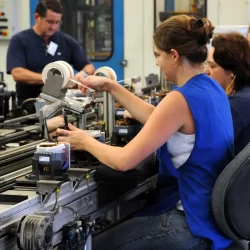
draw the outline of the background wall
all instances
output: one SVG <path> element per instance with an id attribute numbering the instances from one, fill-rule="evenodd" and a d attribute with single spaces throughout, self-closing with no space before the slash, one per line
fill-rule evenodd
<path id="1" fill-rule="evenodd" d="M 125 72 L 124 71 L 125 78 L 129 78 L 135 76 L 142 76 L 142 78 L 152 73 L 159 74 L 160 72 L 159 68 L 156 66 L 155 61 L 153 50 L 153 41 L 152 37 L 154 28 L 154 8 L 153 1 L 146 0 L 125 0 L 124 3 L 124 44 L 125 45 L 124 50 L 125 59 L 128 60 L 128 66 L 124 68 Z"/>
<path id="2" fill-rule="evenodd" d="M 248 0 L 236 0 L 238 1 L 232 0 L 208 0 L 208 4 L 207 8 L 208 18 L 216 25 L 250 25 L 250 11 L 249 13 L 250 1 Z"/>
<path id="3" fill-rule="evenodd" d="M 153 41 L 152 39 L 154 27 L 154 1 L 144 0 L 125 0 L 124 4 L 125 46 L 125 59 L 128 60 L 128 65 L 125 69 L 125 78 L 137 75 L 146 76 L 151 73 L 159 74 L 159 69 L 155 64 L 155 59 L 153 53 Z M 250 0 L 208 0 L 207 9 L 207 15 L 214 25 L 250 25 Z M 160 24 L 159 17 L 159 12 L 164 10 L 166 2 L 169 6 L 174 6 L 174 10 L 179 11 L 183 11 L 188 10 L 192 0 L 172 0 L 173 2 L 169 4 L 170 0 L 167 1 L 163 0 L 156 0 L 156 18 L 157 16 L 156 24 Z"/>
<path id="4" fill-rule="evenodd" d="M 124 46 L 125 58 L 128 62 L 128 66 L 125 69 L 125 78 L 140 75 L 144 77 L 152 73 L 159 74 L 159 69 L 155 64 L 155 60 L 153 52 L 153 42 L 152 38 L 154 27 L 154 0 L 124 0 L 124 21 L 125 25 L 124 29 L 125 35 Z M 212 21 L 214 25 L 250 25 L 250 0 L 208 0 L 208 4 L 207 8 L 208 14 L 208 18 Z M 30 0 L 18 0 L 17 8 L 18 10 L 18 25 L 20 30 L 26 29 L 30 27 Z M 6 73 L 6 56 L 8 44 L 8 41 L 0 40 L 0 68 Z M 5 74 L 5 80 L 8 85 L 9 89 L 14 90 L 15 86 L 13 79 L 10 75 Z M 158 12 L 164 10 L 165 0 L 157 0 L 157 24 L 159 24 Z M 183 9 L 187 7 L 187 1 L 181 0 L 174 0 L 174 6 Z"/>
<path id="5" fill-rule="evenodd" d="M 30 27 L 30 1 L 28 0 L 21 0 L 17 1 L 17 12 L 18 26 L 19 30 L 21 30 L 26 29 Z M 8 89 L 13 90 L 15 90 L 15 83 L 13 80 L 11 75 L 7 75 L 6 72 L 6 57 L 9 40 L 0 40 L 0 69 L 4 71 L 5 82 L 8 84 Z"/>
<path id="6" fill-rule="evenodd" d="M 250 19 L 249 10 L 249 0 L 236 0 L 238 1 L 232 0 L 208 0 L 207 6 L 207 10 L 208 18 L 212 20 L 212 22 L 216 25 L 246 25 L 250 24 L 249 19 Z M 175 8 L 175 10 L 182 11 L 184 11 L 188 9 L 192 1 L 184 0 L 174 0 Z"/>

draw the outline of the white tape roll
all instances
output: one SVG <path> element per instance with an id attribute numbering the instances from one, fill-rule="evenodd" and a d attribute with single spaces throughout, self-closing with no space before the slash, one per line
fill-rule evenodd
<path id="1" fill-rule="evenodd" d="M 64 61 L 58 60 L 60 61 L 56 61 L 63 64 L 69 69 L 70 73 L 70 78 L 73 79 L 74 77 L 74 71 L 70 64 Z"/>
<path id="2" fill-rule="evenodd" d="M 62 76 L 64 80 L 63 79 L 62 89 L 72 86 L 71 82 L 69 81 L 74 77 L 74 73 L 72 68 L 67 62 L 61 61 L 58 61 L 47 64 L 42 71 L 42 79 L 45 84 L 48 77 L 48 72 L 51 71 L 59 71 Z"/>
<path id="3" fill-rule="evenodd" d="M 94 74 L 94 75 L 98 76 L 102 76 L 106 77 L 115 81 L 117 81 L 117 76 L 115 72 L 112 68 L 105 66 L 103 67 L 101 67 L 96 70 Z"/>
<path id="4" fill-rule="evenodd" d="M 53 63 L 51 63 L 47 64 L 43 69 L 42 74 L 42 78 L 44 85 L 46 83 L 47 75 L 48 72 L 51 68 L 51 64 Z"/>
<path id="5" fill-rule="evenodd" d="M 48 77 L 48 72 L 52 70 L 52 71 L 56 71 L 60 73 L 64 79 L 62 86 L 62 88 L 68 88 L 73 86 L 74 84 L 69 80 L 74 78 L 74 72 L 71 66 L 71 65 L 64 61 L 58 61 L 47 64 L 42 71 L 42 77 L 44 84 L 45 84 Z M 104 66 L 99 68 L 95 71 L 94 75 L 98 76 L 102 76 L 106 77 L 115 81 L 117 81 L 117 76 L 115 72 L 112 68 Z"/>
<path id="6" fill-rule="evenodd" d="M 56 61 L 59 63 L 63 64 L 68 68 L 70 75 L 70 79 L 74 79 L 74 71 L 70 64 L 66 63 L 68 62 L 62 61 Z M 68 83 L 64 88 L 72 88 L 74 85 L 74 83 L 70 81 Z"/>

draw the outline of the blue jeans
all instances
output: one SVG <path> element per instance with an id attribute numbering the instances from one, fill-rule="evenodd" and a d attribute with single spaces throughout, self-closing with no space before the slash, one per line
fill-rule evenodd
<path id="1" fill-rule="evenodd" d="M 163 214 L 156 216 L 152 216 L 134 217 L 112 228 L 93 238 L 93 250 L 144 250 L 206 250 L 210 249 L 210 243 L 208 240 L 196 237 L 193 236 L 188 227 L 184 212 L 172 208 L 172 210 Z"/>

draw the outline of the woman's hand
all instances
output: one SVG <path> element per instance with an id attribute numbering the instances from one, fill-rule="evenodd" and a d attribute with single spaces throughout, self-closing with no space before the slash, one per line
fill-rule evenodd
<path id="1" fill-rule="evenodd" d="M 77 128 L 71 124 L 68 124 L 68 126 L 69 130 L 57 129 L 57 134 L 58 136 L 57 141 L 63 143 L 69 143 L 72 150 L 85 150 L 85 146 L 87 141 L 90 137 L 85 131 Z"/>
<path id="2" fill-rule="evenodd" d="M 95 90 L 99 92 L 103 92 L 105 91 L 109 92 L 112 87 L 112 84 L 114 84 L 114 81 L 105 77 L 97 76 L 89 76 L 85 78 L 80 80 L 81 83 L 86 86 Z M 84 86 L 80 86 L 80 84 L 78 87 L 85 95 L 86 89 Z"/>
<path id="3" fill-rule="evenodd" d="M 80 82 L 81 82 L 89 75 L 83 71 L 80 71 L 74 75 L 74 80 Z M 79 85 L 75 83 L 74 83 L 72 87 L 72 88 L 77 89 Z"/>

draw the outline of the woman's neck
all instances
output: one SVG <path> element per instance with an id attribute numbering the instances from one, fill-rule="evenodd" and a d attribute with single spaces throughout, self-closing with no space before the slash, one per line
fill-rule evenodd
<path id="1" fill-rule="evenodd" d="M 33 27 L 33 29 L 36 34 L 44 39 L 46 45 L 48 45 L 49 41 L 49 38 L 51 37 L 45 36 L 43 36 L 42 32 L 40 30 L 37 26 L 36 23 Z"/>
<path id="2" fill-rule="evenodd" d="M 175 83 L 180 87 L 184 85 L 187 81 L 193 77 L 202 73 L 202 65 L 199 64 L 195 65 L 191 64 L 186 60 L 184 60 L 181 62 L 182 64 L 179 68 L 176 75 L 176 79 Z"/>

